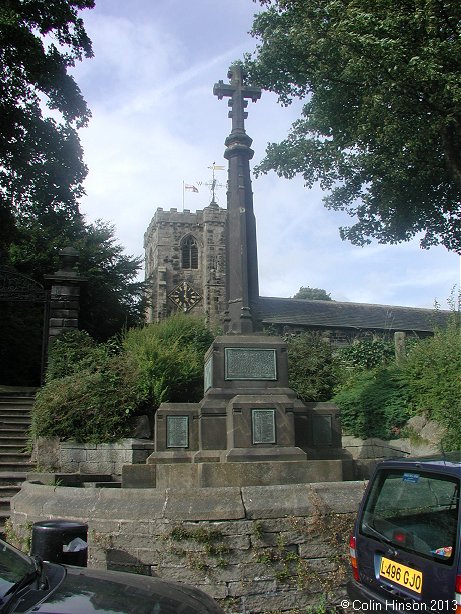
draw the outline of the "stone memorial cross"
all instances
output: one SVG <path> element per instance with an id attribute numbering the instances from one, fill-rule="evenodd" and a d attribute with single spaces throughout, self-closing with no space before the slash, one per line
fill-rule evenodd
<path id="1" fill-rule="evenodd" d="M 227 260 L 227 302 L 228 306 L 224 324 L 226 334 L 245 334 L 255 332 L 254 310 L 259 297 L 256 228 L 253 206 L 249 161 L 253 157 L 252 140 L 245 132 L 244 121 L 247 116 L 247 98 L 255 102 L 261 97 L 261 89 L 244 84 L 242 68 L 238 63 L 229 68 L 228 76 L 230 83 L 226 84 L 221 80 L 214 85 L 213 92 L 218 98 L 229 97 L 229 116 L 232 120 L 232 131 L 225 141 L 226 148 L 224 156 L 228 161 L 228 181 L 227 204 L 228 213 L 227 240 L 228 249 Z"/>

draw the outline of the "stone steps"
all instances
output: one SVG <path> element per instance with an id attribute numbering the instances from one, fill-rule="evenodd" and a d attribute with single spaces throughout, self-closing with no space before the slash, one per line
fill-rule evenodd
<path id="1" fill-rule="evenodd" d="M 16 473 L 13 483 L 7 483 L 7 482 L 0 484 L 0 499 L 6 499 L 8 500 L 20 491 L 21 487 L 17 482 L 17 476 Z M 20 480 L 21 482 L 24 480 Z"/>
<path id="2" fill-rule="evenodd" d="M 0 471 L 33 471 L 34 465 L 30 461 L 30 454 L 27 452 L 5 452 L 1 451 L 0 454 Z"/>
<path id="3" fill-rule="evenodd" d="M 4 444 L 0 442 L 0 448 L 4 454 L 23 454 L 28 453 L 27 446 L 27 442 L 15 443 L 8 443 Z"/>
<path id="4" fill-rule="evenodd" d="M 26 480 L 27 474 L 35 469 L 35 464 L 31 462 L 30 454 L 27 448 L 29 439 L 28 434 L 31 421 L 31 410 L 34 400 L 34 395 L 17 393 L 18 394 L 0 394 L 0 533 L 3 537 L 5 524 L 10 515 L 10 500 L 20 490 L 22 482 Z"/>

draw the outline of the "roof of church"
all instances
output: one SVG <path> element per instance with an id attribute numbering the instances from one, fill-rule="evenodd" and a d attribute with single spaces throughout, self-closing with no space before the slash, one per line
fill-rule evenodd
<path id="1" fill-rule="evenodd" d="M 282 324 L 303 327 L 366 329 L 397 331 L 432 332 L 436 326 L 445 324 L 450 312 L 432 309 L 347 302 L 314 300 L 268 297 L 259 297 L 258 317 L 266 324 Z"/>

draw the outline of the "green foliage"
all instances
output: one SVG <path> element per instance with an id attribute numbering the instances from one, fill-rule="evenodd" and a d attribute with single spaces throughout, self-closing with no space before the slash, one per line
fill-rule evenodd
<path id="1" fill-rule="evenodd" d="M 113 226 L 97 220 L 94 224 L 86 224 L 81 218 L 65 225 L 62 219 L 54 219 L 50 227 L 32 220 L 18 226 L 16 237 L 9 249 L 9 262 L 17 272 L 30 277 L 43 285 L 45 274 L 54 273 L 59 265 L 58 252 L 64 247 L 71 245 L 79 251 L 79 271 L 84 280 L 81 286 L 79 325 L 98 341 L 105 341 L 126 328 L 136 326 L 143 323 L 146 303 L 145 283 L 137 280 L 142 259 L 124 255 L 122 246 L 115 241 Z M 0 370 L 4 382 L 11 384 L 38 385 L 40 381 L 41 348 L 43 325 L 43 307 L 18 310 L 17 306 L 4 303 L 1 308 L 0 336 L 5 342 L 0 349 Z M 29 350 L 24 358 L 24 346 Z"/>
<path id="2" fill-rule="evenodd" d="M 83 368 L 65 377 L 51 380 L 37 394 L 32 416 L 31 436 L 59 437 L 63 440 L 75 440 L 79 442 L 98 443 L 112 442 L 127 436 L 130 431 L 132 417 L 145 400 L 138 386 L 138 366 L 130 356 L 122 355 L 110 355 L 102 351 L 91 365 L 86 360 L 80 363 Z"/>
<path id="3" fill-rule="evenodd" d="M 139 385 L 147 398 L 151 399 L 156 407 L 163 401 L 175 402 L 192 402 L 200 400 L 203 393 L 203 362 L 204 354 L 213 341 L 213 335 L 201 320 L 180 313 L 159 323 L 142 328 L 129 330 L 123 340 L 123 350 L 134 358 L 139 365 L 140 375 Z"/>
<path id="4" fill-rule="evenodd" d="M 328 607 L 327 600 L 325 594 L 322 594 L 319 599 L 319 603 L 315 605 L 306 607 L 305 614 L 330 614 L 337 611 L 337 607 Z"/>
<path id="5" fill-rule="evenodd" d="M 91 367 L 91 362 L 97 361 L 96 350 L 103 349 L 103 346 L 98 347 L 93 338 L 86 331 L 71 330 L 63 333 L 54 339 L 49 349 L 49 357 L 46 374 L 46 381 L 48 382 L 68 376 Z"/>
<path id="6" fill-rule="evenodd" d="M 181 524 L 172 528 L 170 534 L 165 536 L 175 541 L 192 540 L 198 543 L 206 545 L 221 541 L 223 538 L 223 532 L 219 529 L 208 528 L 204 526 L 190 529 Z"/>
<path id="7" fill-rule="evenodd" d="M 231 552 L 231 548 L 224 540 L 224 536 L 221 530 L 200 526 L 196 528 L 186 528 L 183 523 L 172 528 L 170 532 L 164 536 L 166 540 L 173 542 L 185 542 L 185 549 L 180 549 L 175 546 L 171 547 L 172 554 L 185 558 L 189 567 L 202 571 L 207 571 L 210 566 L 211 558 L 214 558 L 214 565 L 219 568 L 224 568 L 228 566 L 228 556 Z M 193 546 L 192 552 L 189 548 L 191 542 L 195 542 L 196 546 Z"/>
<path id="8" fill-rule="evenodd" d="M 461 332 L 459 298 L 452 296 L 450 300 L 452 314 L 447 327 L 436 330 L 434 336 L 407 344 L 407 357 L 396 365 L 392 360 L 392 345 L 386 341 L 378 340 L 359 342 L 350 347 L 341 349 L 338 354 L 345 371 L 334 400 L 341 409 L 342 425 L 345 432 L 361 437 L 374 437 L 389 438 L 395 435 L 411 415 L 424 415 L 446 428 L 446 434 L 442 443 L 446 450 L 461 449 Z"/>
<path id="9" fill-rule="evenodd" d="M 31 0 L 27 2 L 3 0 L 0 10 L 0 76 L 1 92 L 0 167 L 0 248 L 5 248 L 10 244 L 18 218 L 22 219 L 54 216 L 72 220 L 78 215 L 77 199 L 83 194 L 83 183 L 87 170 L 84 164 L 77 129 L 87 123 L 90 113 L 78 87 L 68 70 L 79 59 L 92 56 L 91 42 L 78 15 L 78 10 L 94 7 L 94 0 Z"/>
<path id="10" fill-rule="evenodd" d="M 461 89 L 459 77 L 461 69 L 461 3 L 450 0 L 423 3 L 400 0 L 302 0 L 259 0 L 267 8 L 255 17 L 252 34 L 259 40 L 256 52 L 247 58 L 245 67 L 251 83 L 277 93 L 282 104 L 288 105 L 294 97 L 304 101 L 301 117 L 294 123 L 286 140 L 269 145 L 259 171 L 275 170 L 280 176 L 290 178 L 299 173 L 309 188 L 318 180 L 323 190 L 331 191 L 324 201 L 328 208 L 345 211 L 354 218 L 353 225 L 341 229 L 341 236 L 360 246 L 375 239 L 383 243 L 397 243 L 423 233 L 422 246 L 427 247 L 440 242 L 451 250 L 461 252 L 459 218 L 461 211 Z"/>
<path id="11" fill-rule="evenodd" d="M 352 434 L 361 438 L 378 437 L 384 439 L 389 439 L 395 436 L 410 416 L 407 408 L 408 402 L 408 393 L 399 371 L 395 366 L 359 370 L 343 384 L 339 391 L 334 398 L 334 402 L 341 408 L 341 419 L 343 430 L 346 434 Z"/>
<path id="12" fill-rule="evenodd" d="M 16 237 L 9 250 L 9 261 L 16 270 L 42 283 L 44 275 L 56 272 L 59 264 L 58 254 L 61 249 L 70 245 L 79 252 L 79 273 L 86 280 L 82 284 L 80 303 L 79 322 L 81 328 L 87 331 L 98 341 L 104 341 L 124 329 L 138 325 L 142 322 L 145 309 L 145 284 L 136 280 L 141 266 L 141 259 L 125 255 L 123 246 L 119 245 L 114 236 L 114 227 L 100 220 L 92 224 L 85 223 L 82 217 L 70 223 L 65 223 L 60 219 L 49 218 L 46 223 L 30 220 L 26 223 L 20 223 Z"/>
<path id="13" fill-rule="evenodd" d="M 49 367 L 46 378 L 46 384 L 37 395 L 32 418 L 32 437 L 42 436 L 96 443 L 112 442 L 129 435 L 133 417 L 141 413 L 147 413 L 151 415 L 162 401 L 194 402 L 199 400 L 203 393 L 203 357 L 213 338 L 211 332 L 199 321 L 181 314 L 161 323 L 127 331 L 118 344 L 113 341 L 98 345 L 87 333 L 75 331 L 63 334 L 55 340 L 50 349 Z"/>
<path id="14" fill-rule="evenodd" d="M 446 329 L 437 330 L 433 337 L 421 341 L 412 348 L 405 362 L 402 366 L 404 381 L 408 389 L 410 407 L 413 414 L 424 414 L 442 424 L 447 430 L 443 443 L 446 450 L 452 450 L 461 449 L 461 329 L 459 321 L 459 312 L 454 312 L 452 320 Z"/>
<path id="15" fill-rule="evenodd" d="M 141 324 L 145 308 L 144 283 L 137 281 L 142 259 L 124 255 L 122 246 L 116 244 L 113 227 L 102 222 L 87 225 L 79 211 L 78 200 L 84 194 L 83 183 L 87 172 L 77 131 L 89 121 L 90 113 L 77 85 L 68 71 L 78 61 L 92 56 L 91 42 L 86 33 L 79 11 L 94 7 L 94 0 L 30 0 L 26 2 L 3 0 L 0 9 L 0 84 L 1 91 L 0 116 L 0 263 L 13 266 L 16 270 L 43 284 L 43 276 L 57 271 L 59 249 L 71 245 L 80 251 L 80 272 L 86 280 L 81 296 L 80 325 L 97 340 L 104 341 L 124 328 Z M 0 354 L 0 370 L 6 382 L 27 385 L 37 385 L 39 381 L 40 347 L 35 341 L 42 336 L 42 317 L 35 314 Z M 16 324 L 14 316 L 9 315 L 5 327 L 11 331 Z M 25 361 L 18 359 L 25 346 L 32 348 Z"/>
<path id="16" fill-rule="evenodd" d="M 142 259 L 123 256 L 123 248 L 114 243 L 113 228 L 100 222 L 86 224 L 79 211 L 78 200 L 84 194 L 83 183 L 87 172 L 77 131 L 89 122 L 90 112 L 74 79 L 69 72 L 76 62 L 92 56 L 92 46 L 78 12 L 94 7 L 94 0 L 2 0 L 0 8 L 0 247 L 0 264 L 7 264 L 43 285 L 43 275 L 56 272 L 58 250 L 70 244 L 81 252 L 81 272 L 87 281 L 81 296 L 80 324 L 98 340 L 105 340 L 123 328 L 141 323 L 144 310 L 143 284 L 136 281 Z M 0 356 L 0 371 L 7 382 L 28 385 L 39 383 L 40 345 L 34 341 L 42 336 L 42 317 L 34 314 Z M 23 362 L 18 357 L 25 346 L 33 349 Z M 16 324 L 14 316 L 9 315 L 5 325 L 11 331 Z"/>
<path id="17" fill-rule="evenodd" d="M 384 365 L 388 363 L 394 358 L 395 354 L 394 343 L 381 338 L 375 337 L 371 339 L 362 339 L 355 341 L 352 345 L 341 348 L 337 354 L 338 359 L 347 367 L 366 369 L 370 369 Z"/>
<path id="18" fill-rule="evenodd" d="M 80 252 L 79 267 L 81 274 L 87 280 L 83 285 L 80 316 L 80 326 L 91 334 L 97 341 L 104 341 L 121 331 L 139 325 L 143 322 L 146 305 L 145 283 L 137 280 L 142 264 L 142 258 L 125 255 L 123 246 L 117 243 L 114 234 L 115 230 L 113 226 L 98 219 L 94 224 L 85 224 L 71 244 Z"/>
<path id="19" fill-rule="evenodd" d="M 331 345 L 318 334 L 310 332 L 299 334 L 286 337 L 288 349 L 288 361 L 289 383 L 303 401 L 327 401 L 331 399 L 332 393 L 337 381 L 337 362 L 334 357 Z"/>
<path id="20" fill-rule="evenodd" d="M 10 518 L 7 518 L 5 522 L 4 529 L 5 538 L 7 542 L 26 554 L 29 555 L 31 546 L 33 523 L 29 521 L 23 524 L 16 525 L 16 529 L 14 526 Z"/>
<path id="21" fill-rule="evenodd" d="M 330 294 L 323 289 L 318 288 L 304 287 L 302 285 L 298 291 L 292 298 L 297 299 L 322 300 L 332 301 Z"/>

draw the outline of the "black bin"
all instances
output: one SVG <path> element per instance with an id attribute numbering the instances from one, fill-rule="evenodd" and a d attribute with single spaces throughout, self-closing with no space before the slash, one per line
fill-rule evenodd
<path id="1" fill-rule="evenodd" d="M 32 527 L 31 554 L 40 556 L 42 560 L 54 563 L 61 563 L 83 567 L 87 567 L 88 553 L 87 541 L 88 529 L 88 525 L 74 521 L 62 520 L 48 520 L 34 523 Z M 80 541 L 81 539 L 85 544 L 84 546 Z M 72 544 L 73 540 L 78 540 Z M 68 549 L 70 543 L 70 552 Z"/>

